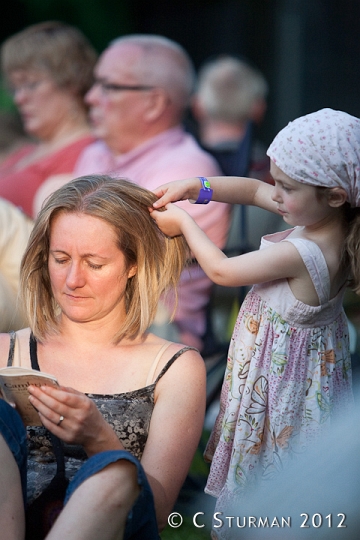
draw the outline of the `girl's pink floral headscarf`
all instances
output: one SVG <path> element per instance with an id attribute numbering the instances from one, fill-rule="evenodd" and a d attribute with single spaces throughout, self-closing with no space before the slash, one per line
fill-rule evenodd
<path id="1" fill-rule="evenodd" d="M 360 207 L 360 119 L 343 112 L 327 108 L 298 118 L 291 122 L 279 132 L 268 149 L 267 153 L 270 158 L 283 172 L 296 181 L 316 186 L 334 187 L 341 186 L 346 190 L 348 202 L 354 207 Z"/>

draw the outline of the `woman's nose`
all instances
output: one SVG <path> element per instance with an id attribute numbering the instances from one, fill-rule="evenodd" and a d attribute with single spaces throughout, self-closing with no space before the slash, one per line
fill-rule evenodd
<path id="1" fill-rule="evenodd" d="M 83 287 L 85 283 L 85 276 L 84 271 L 81 265 L 81 264 L 73 262 L 69 267 L 66 279 L 66 283 L 69 288 L 72 289 Z"/>
<path id="2" fill-rule="evenodd" d="M 20 106 L 24 101 L 24 98 L 25 100 L 27 95 L 26 93 L 26 89 L 22 87 L 20 87 L 13 92 L 13 100 L 16 106 Z"/>

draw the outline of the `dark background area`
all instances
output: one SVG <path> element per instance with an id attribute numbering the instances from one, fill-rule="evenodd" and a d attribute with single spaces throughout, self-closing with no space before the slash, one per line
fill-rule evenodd
<path id="1" fill-rule="evenodd" d="M 217 54 L 228 53 L 243 56 L 259 67 L 268 80 L 270 88 L 268 113 L 260 134 L 265 144 L 270 143 L 273 137 L 290 119 L 324 107 L 344 110 L 356 116 L 360 116 L 360 0 L 78 0 L 12 0 L 0 22 L 0 41 L 28 25 L 42 20 L 57 19 L 78 26 L 87 36 L 100 53 L 111 39 L 126 33 L 158 33 L 179 41 L 189 52 L 197 68 L 206 59 Z"/>

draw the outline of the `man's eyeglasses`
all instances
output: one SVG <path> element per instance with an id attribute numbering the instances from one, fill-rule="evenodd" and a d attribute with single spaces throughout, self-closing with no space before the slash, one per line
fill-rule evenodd
<path id="1" fill-rule="evenodd" d="M 105 93 L 109 92 L 128 91 L 141 91 L 150 90 L 155 88 L 154 86 L 146 85 L 129 85 L 112 83 L 99 80 L 94 81 L 94 86 L 100 86 L 101 90 Z"/>

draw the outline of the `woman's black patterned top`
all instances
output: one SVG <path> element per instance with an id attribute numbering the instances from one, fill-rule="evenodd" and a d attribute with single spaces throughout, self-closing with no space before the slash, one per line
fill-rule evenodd
<path id="1" fill-rule="evenodd" d="M 164 367 L 153 384 L 134 391 L 112 395 L 87 394 L 95 403 L 104 418 L 112 427 L 125 448 L 140 460 L 147 440 L 151 417 L 154 407 L 154 395 L 156 384 L 177 358 L 193 347 L 184 347 L 171 358 Z M 28 466 L 27 489 L 28 503 L 35 499 L 47 486 L 55 474 L 56 470 L 56 462 L 48 432 L 45 427 L 27 427 L 28 437 Z M 64 452 L 66 472 L 66 476 L 71 480 L 82 464 L 88 457 L 81 446 L 64 444 Z M 12 360 L 9 354 L 9 366 Z M 37 356 L 35 346 L 35 355 L 33 350 L 33 356 Z M 34 358 L 36 364 L 38 358 Z M 31 366 L 35 367 L 33 361 Z"/>

